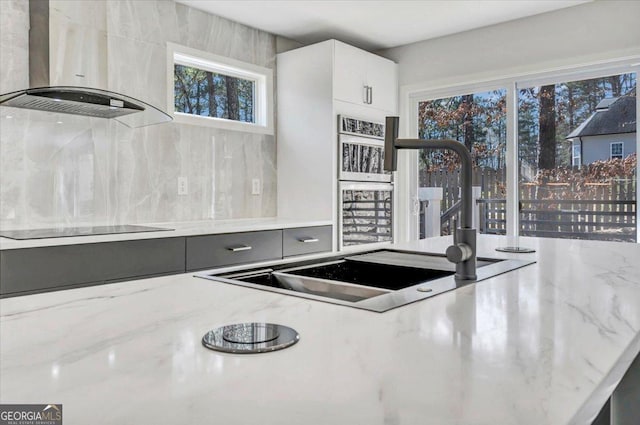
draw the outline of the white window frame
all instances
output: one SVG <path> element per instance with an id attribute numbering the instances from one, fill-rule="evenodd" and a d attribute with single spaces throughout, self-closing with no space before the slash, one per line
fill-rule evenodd
<path id="1" fill-rule="evenodd" d="M 253 64 L 167 42 L 167 111 L 173 117 L 175 122 L 203 126 L 254 133 L 274 135 L 273 102 L 273 70 Z M 222 74 L 255 82 L 254 91 L 254 116 L 255 122 L 251 123 L 221 118 L 201 116 L 186 113 L 176 112 L 174 104 L 174 70 L 176 64 L 184 65 L 215 73 Z"/>
<path id="2" fill-rule="evenodd" d="M 464 84 L 450 84 L 439 86 L 433 86 L 428 83 L 408 85 L 400 88 L 400 115 L 405 118 L 400 121 L 400 137 L 415 138 L 418 134 L 418 103 L 422 101 L 503 88 L 507 88 L 507 111 L 506 184 L 507 188 L 506 199 L 506 227 L 507 245 L 512 246 L 517 243 L 519 235 L 518 192 L 518 148 L 517 144 L 518 90 L 522 88 L 594 78 L 610 75 L 634 72 L 640 76 L 640 57 L 631 57 L 617 60 L 580 65 L 524 74 L 508 75 L 493 79 L 478 80 Z M 418 156 L 416 151 L 400 151 L 398 157 L 398 167 L 400 171 L 396 173 L 398 205 L 396 222 L 398 241 L 415 240 L 419 237 L 419 221 L 418 210 L 415 206 L 418 198 Z M 637 151 L 640 151 L 640 131 L 636 135 Z M 637 97 L 637 114 L 640 114 L 640 97 Z M 640 199 L 640 184 L 638 190 L 636 199 Z M 637 211 L 637 221 L 640 220 L 640 210 Z"/>
<path id="3" fill-rule="evenodd" d="M 581 143 L 574 140 L 572 143 L 572 166 L 575 167 L 581 167 L 581 152 L 582 148 Z M 577 149 L 577 155 L 576 152 L 576 147 Z M 577 163 L 576 165 L 576 161 L 577 159 Z"/>
<path id="4" fill-rule="evenodd" d="M 618 141 L 614 142 L 610 142 L 610 155 L 609 159 L 620 158 L 618 159 L 623 159 L 624 157 L 624 142 L 621 142 Z M 614 145 L 619 145 L 621 148 L 621 153 L 619 154 L 615 154 L 615 158 L 614 156 L 613 149 Z"/>

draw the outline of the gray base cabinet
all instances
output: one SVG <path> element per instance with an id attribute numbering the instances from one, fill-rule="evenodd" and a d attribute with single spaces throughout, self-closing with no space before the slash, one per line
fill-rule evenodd
<path id="1" fill-rule="evenodd" d="M 265 231 L 209 235 L 188 237 L 186 247 L 186 263 L 187 271 L 193 271 L 224 266 L 278 259 L 282 259 L 282 230 Z"/>
<path id="2" fill-rule="evenodd" d="M 317 226 L 315 227 L 292 228 L 283 230 L 283 256 L 286 257 L 298 255 L 302 255 L 330 251 L 332 247 L 333 226 Z"/>
<path id="3" fill-rule="evenodd" d="M 285 257 L 330 251 L 332 246 L 332 225 L 311 227 L 167 238 L 107 242 L 5 250 L 0 251 L 0 297 L 14 296 L 156 276 L 181 273 L 226 266 L 281 259 Z"/>
<path id="4" fill-rule="evenodd" d="M 184 253 L 185 249 L 185 238 L 163 238 L 112 242 L 18 249 L 0 251 L 0 292 L 3 296 L 18 293 L 25 294 L 81 285 L 97 284 L 126 279 L 133 279 L 145 276 L 180 273 L 185 271 Z"/>

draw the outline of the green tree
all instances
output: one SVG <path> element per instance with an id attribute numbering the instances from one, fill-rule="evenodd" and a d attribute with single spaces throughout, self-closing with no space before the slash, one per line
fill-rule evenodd
<path id="1" fill-rule="evenodd" d="M 255 83 L 249 80 L 210 72 L 191 67 L 176 64 L 174 68 L 174 105 L 176 111 L 197 115 L 228 119 L 247 122 L 254 122 L 254 105 Z"/>

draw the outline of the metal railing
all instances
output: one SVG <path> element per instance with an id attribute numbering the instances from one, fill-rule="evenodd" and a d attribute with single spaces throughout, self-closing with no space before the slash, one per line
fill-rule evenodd
<path id="1" fill-rule="evenodd" d="M 452 230 L 454 223 L 460 219 L 459 216 L 461 209 L 461 201 L 459 200 L 452 205 L 452 206 L 442 213 L 441 218 L 441 235 L 448 235 L 452 234 Z"/>

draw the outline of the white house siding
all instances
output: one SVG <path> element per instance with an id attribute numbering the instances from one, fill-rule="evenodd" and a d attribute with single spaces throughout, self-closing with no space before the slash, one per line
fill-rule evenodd
<path id="1" fill-rule="evenodd" d="M 623 153 L 624 157 L 636 152 L 636 133 L 627 133 L 625 134 L 591 136 L 582 137 L 582 164 L 585 165 L 600 160 L 608 160 L 610 157 L 610 143 L 617 142 L 623 142 Z M 577 139 L 573 142 L 576 143 Z"/>

